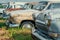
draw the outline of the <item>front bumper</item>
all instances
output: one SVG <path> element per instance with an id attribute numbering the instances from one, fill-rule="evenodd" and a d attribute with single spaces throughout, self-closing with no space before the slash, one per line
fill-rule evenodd
<path id="1" fill-rule="evenodd" d="M 37 30 L 34 31 L 36 32 L 32 32 L 32 35 L 39 40 L 52 40 L 54 39 L 50 38 Z"/>
<path id="2" fill-rule="evenodd" d="M 9 24 L 9 27 L 18 27 L 20 25 L 18 24 Z"/>
<path id="3" fill-rule="evenodd" d="M 9 16 L 9 14 L 5 14 L 7 13 L 3 11 L 2 18 L 8 18 Z"/>
<path id="4" fill-rule="evenodd" d="M 60 37 L 54 38 L 53 39 L 50 35 L 50 37 L 46 35 L 45 35 L 39 31 L 38 30 L 34 30 L 36 31 L 32 32 L 32 38 L 36 38 L 33 40 L 37 39 L 38 40 L 60 40 Z"/>
<path id="5" fill-rule="evenodd" d="M 18 27 L 20 25 L 15 23 L 10 23 L 8 20 L 5 22 L 6 26 L 13 27 Z"/>
<path id="6" fill-rule="evenodd" d="M 6 20 L 9 16 L 10 15 L 2 14 L 2 18 L 6 18 Z"/>

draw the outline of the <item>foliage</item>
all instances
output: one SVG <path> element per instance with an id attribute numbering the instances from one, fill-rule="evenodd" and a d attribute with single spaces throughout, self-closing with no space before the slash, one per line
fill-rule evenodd
<path id="1" fill-rule="evenodd" d="M 4 23 L 5 19 L 0 18 L 0 28 L 2 28 L 3 32 L 5 32 L 3 36 L 8 37 L 10 38 L 7 40 L 32 40 L 31 35 L 31 31 L 27 29 L 22 29 L 18 27 L 14 28 L 10 28 L 7 30 L 6 31 L 5 21 Z M 4 21 L 1 21 L 2 20 Z"/>

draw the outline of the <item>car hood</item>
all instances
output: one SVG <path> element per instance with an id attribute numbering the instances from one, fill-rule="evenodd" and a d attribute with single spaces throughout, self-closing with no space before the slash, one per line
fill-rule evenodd
<path id="1" fill-rule="evenodd" d="M 56 33 L 60 33 L 60 19 L 56 19 L 56 20 L 51 21 L 51 24 L 49 28 L 49 31 Z"/>
<path id="2" fill-rule="evenodd" d="M 49 30 L 55 32 L 56 33 L 60 33 L 60 9 L 56 9 L 47 11 L 49 13 L 51 17 L 51 24 L 49 28 Z"/>
<path id="3" fill-rule="evenodd" d="M 19 15 L 25 13 L 23 14 L 27 13 L 28 14 L 37 12 L 37 13 L 41 11 L 35 10 L 30 9 L 28 10 L 19 10 L 10 12 L 10 15 Z"/>
<path id="4" fill-rule="evenodd" d="M 23 8 L 7 8 L 9 9 L 5 9 L 4 12 L 4 13 L 8 14 L 13 11 L 22 10 L 26 10 Z"/>
<path id="5" fill-rule="evenodd" d="M 60 12 L 60 9 L 56 8 L 58 9 L 55 9 L 45 10 L 45 12 L 49 12 L 58 13 Z"/>
<path id="6" fill-rule="evenodd" d="M 8 11 L 10 11 L 8 12 L 19 10 L 24 10 L 24 8 L 9 8 L 5 10 Z"/>
<path id="7" fill-rule="evenodd" d="M 39 13 L 43 13 L 48 15 L 48 13 L 51 17 L 51 20 L 55 20 L 56 18 L 60 18 L 59 14 L 60 16 L 60 9 L 52 9 L 48 10 L 45 10 Z"/>

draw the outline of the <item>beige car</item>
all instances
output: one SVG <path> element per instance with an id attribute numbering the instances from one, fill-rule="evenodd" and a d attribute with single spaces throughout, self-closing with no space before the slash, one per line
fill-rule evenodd
<path id="1" fill-rule="evenodd" d="M 24 5 L 29 2 L 10 2 L 8 6 L 4 11 L 3 9 L 3 16 L 1 17 L 6 18 L 7 18 L 9 13 L 13 11 L 20 10 L 24 10 L 23 5 Z"/>
<path id="2" fill-rule="evenodd" d="M 12 27 L 19 26 L 24 28 L 27 27 L 25 28 L 30 28 L 34 26 L 35 23 L 32 16 L 33 13 L 37 13 L 43 10 L 45 10 L 48 5 L 48 2 L 47 4 L 43 3 L 42 2 L 40 6 L 40 3 L 36 5 L 34 5 L 33 9 L 28 9 L 22 10 L 18 10 L 10 12 L 9 17 L 6 22 L 7 27 Z"/>
<path id="3" fill-rule="evenodd" d="M 13 2 L 9 3 L 9 6 L 7 7 L 8 8 L 4 10 L 3 13 L 3 18 L 6 18 L 10 16 L 8 14 L 13 11 L 20 10 L 31 9 L 32 9 L 33 5 L 38 4 L 38 2 Z"/>

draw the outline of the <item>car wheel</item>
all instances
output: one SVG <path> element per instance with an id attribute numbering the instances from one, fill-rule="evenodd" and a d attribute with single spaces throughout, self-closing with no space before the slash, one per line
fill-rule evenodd
<path id="1" fill-rule="evenodd" d="M 23 22 L 21 25 L 22 28 L 32 29 L 30 28 L 34 27 L 34 24 L 31 22 Z"/>

